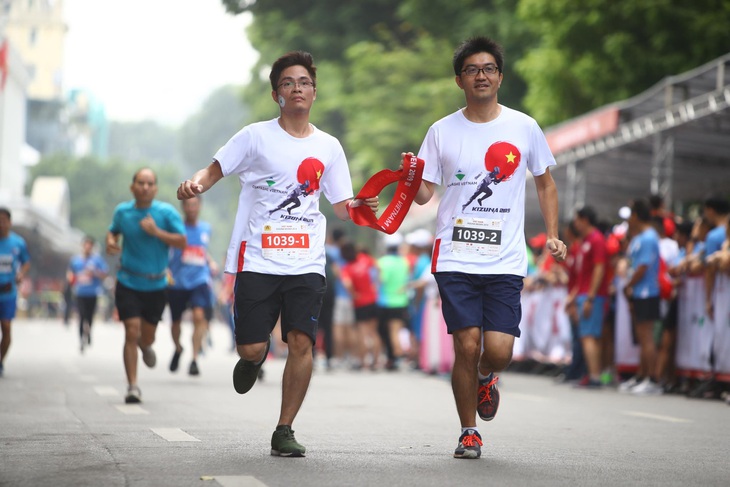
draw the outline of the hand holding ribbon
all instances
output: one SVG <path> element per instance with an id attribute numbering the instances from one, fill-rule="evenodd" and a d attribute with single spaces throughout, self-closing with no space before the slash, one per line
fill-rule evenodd
<path id="1" fill-rule="evenodd" d="M 356 200 L 362 200 L 377 196 L 382 190 L 386 186 L 397 181 L 398 183 L 393 199 L 378 219 L 371 209 L 364 205 L 349 205 L 348 210 L 351 218 L 356 225 L 367 226 L 388 234 L 392 234 L 396 232 L 402 223 L 421 185 L 424 161 L 409 153 L 404 155 L 402 167 L 396 171 L 385 169 L 377 173 L 370 178 L 356 196 Z"/>

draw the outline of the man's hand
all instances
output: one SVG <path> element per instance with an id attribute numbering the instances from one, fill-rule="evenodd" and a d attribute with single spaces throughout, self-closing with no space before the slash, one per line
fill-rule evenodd
<path id="1" fill-rule="evenodd" d="M 153 218 L 149 215 L 148 215 L 140 221 L 140 225 L 143 230 L 148 234 L 152 236 L 157 236 L 158 230 L 159 230 Z"/>
<path id="2" fill-rule="evenodd" d="M 188 179 L 181 183 L 177 190 L 177 199 L 180 200 L 191 199 L 202 193 L 203 189 L 203 186 L 192 181 Z"/>
<path id="3" fill-rule="evenodd" d="M 106 251 L 108 255 L 117 255 L 121 252 L 121 248 L 118 243 L 118 237 L 110 233 L 107 235 L 106 242 Z"/>
<path id="4" fill-rule="evenodd" d="M 348 206 L 352 208 L 358 207 L 364 205 L 368 206 L 376 214 L 379 207 L 379 198 L 380 197 L 376 196 L 371 198 L 361 199 L 356 198 L 351 201 Z"/>
<path id="5" fill-rule="evenodd" d="M 550 252 L 552 257 L 558 262 L 563 262 L 567 255 L 567 248 L 565 244 L 560 240 L 556 238 L 549 238 L 546 243 L 546 247 Z"/>

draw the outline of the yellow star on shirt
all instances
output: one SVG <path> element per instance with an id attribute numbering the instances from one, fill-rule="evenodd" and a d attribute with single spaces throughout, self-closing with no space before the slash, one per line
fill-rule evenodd
<path id="1" fill-rule="evenodd" d="M 510 153 L 506 155 L 507 161 L 509 163 L 514 163 L 516 158 L 516 157 L 511 150 Z"/>
<path id="2" fill-rule="evenodd" d="M 319 170 L 317 171 L 316 172 L 316 179 L 319 180 L 321 178 L 322 172 L 323 171 Z"/>

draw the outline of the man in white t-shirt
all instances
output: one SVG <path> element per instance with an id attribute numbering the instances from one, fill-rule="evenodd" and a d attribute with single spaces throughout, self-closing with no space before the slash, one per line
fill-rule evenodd
<path id="1" fill-rule="evenodd" d="M 272 99 L 280 106 L 280 116 L 272 120 L 250 124 L 233 136 L 215 155 L 212 163 L 182 183 L 178 189 L 178 199 L 190 198 L 207 190 L 224 176 L 237 175 L 241 185 L 238 208 L 226 260 L 226 272 L 236 274 L 234 311 L 237 349 L 240 358 L 233 371 L 233 386 L 240 395 L 250 390 L 268 353 L 271 332 L 281 315 L 282 340 L 288 344 L 287 364 L 284 368 L 280 417 L 271 442 L 271 455 L 300 457 L 305 455 L 305 448 L 295 440 L 291 427 L 306 394 L 312 373 L 312 348 L 315 341 L 319 314 L 326 287 L 325 274 L 325 217 L 319 210 L 320 192 L 333 204 L 335 215 L 342 220 L 349 220 L 348 207 L 364 203 L 376 211 L 379 199 L 354 200 L 349 170 L 344 152 L 337 139 L 321 131 L 309 122 L 310 111 L 316 96 L 316 70 L 310 53 L 296 51 L 284 55 L 273 64 L 270 76 Z"/>
<path id="2" fill-rule="evenodd" d="M 455 355 L 452 377 L 452 386 L 462 430 L 454 456 L 458 458 L 480 458 L 482 439 L 476 426 L 476 412 L 485 422 L 494 419 L 499 402 L 496 372 L 504 369 L 511 360 L 514 338 L 520 336 L 521 305 L 520 296 L 528 265 L 524 230 L 525 182 L 527 169 L 534 175 L 540 207 L 546 224 L 546 248 L 556 260 L 564 260 L 568 249 L 558 237 L 558 194 L 548 167 L 556 164 L 543 133 L 533 118 L 497 103 L 497 94 L 503 79 L 503 52 L 500 46 L 486 37 L 476 37 L 466 41 L 456 49 L 453 60 L 456 83 L 465 95 L 466 107 L 434 123 L 429 129 L 418 154 L 425 162 L 423 181 L 415 201 L 421 205 L 430 200 L 436 183 L 444 185 L 445 189 L 438 211 L 432 262 L 432 269 L 438 284 L 448 331 L 453 336 Z M 473 201 L 482 181 L 493 182 L 484 198 Z"/>

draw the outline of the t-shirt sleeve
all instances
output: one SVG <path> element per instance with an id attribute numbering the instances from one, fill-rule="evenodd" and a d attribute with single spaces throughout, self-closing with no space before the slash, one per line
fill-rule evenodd
<path id="1" fill-rule="evenodd" d="M 353 197 L 351 177 L 346 157 L 342 146 L 337 142 L 333 148 L 332 162 L 326 167 L 324 173 L 320 182 L 322 191 L 327 199 L 332 205 Z"/>
<path id="2" fill-rule="evenodd" d="M 427 181 L 440 185 L 442 182 L 442 176 L 437 137 L 437 130 L 431 125 L 423 141 L 418 153 L 418 158 L 424 160 L 424 169 L 422 178 Z"/>
<path id="3" fill-rule="evenodd" d="M 242 129 L 237 133 L 222 147 L 218 150 L 214 156 L 214 160 L 218 161 L 224 176 L 236 173 L 242 173 L 247 170 L 251 159 L 250 155 L 254 146 L 253 133 L 249 126 Z"/>
<path id="4" fill-rule="evenodd" d="M 548 167 L 555 165 L 556 163 L 543 132 L 540 128 L 536 121 L 532 120 L 530 134 L 530 148 L 528 160 L 528 167 L 531 173 L 535 176 L 539 176 L 545 173 Z"/>
<path id="5" fill-rule="evenodd" d="M 176 211 L 172 205 L 170 205 L 165 207 L 166 216 L 165 217 L 165 221 L 167 226 L 166 230 L 173 233 L 182 234 L 186 233 L 184 224 L 180 214 Z"/>

